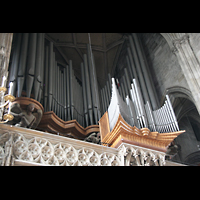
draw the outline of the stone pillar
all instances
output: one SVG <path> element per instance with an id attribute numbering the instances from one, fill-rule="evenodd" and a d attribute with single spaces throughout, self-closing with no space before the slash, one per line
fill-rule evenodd
<path id="1" fill-rule="evenodd" d="M 173 43 L 172 49 L 173 53 L 177 56 L 179 64 L 180 64 L 181 68 L 186 79 L 191 92 L 195 101 L 194 103 L 200 115 L 200 103 L 199 105 L 200 99 L 200 64 L 196 57 L 196 56 L 193 51 L 189 41 L 189 37 L 187 34 L 181 35 L 177 33 L 171 34 L 173 33 L 167 35 L 168 39 L 167 41 L 169 45 L 169 37 L 171 40 L 172 45 Z M 167 36 L 162 35 L 165 37 Z"/>
<path id="2" fill-rule="evenodd" d="M 0 85 L 1 83 L 0 87 L 1 87 L 4 75 L 6 78 L 7 80 L 8 74 L 8 68 L 10 56 L 11 48 L 12 43 L 13 33 L 0 33 Z M 0 104 L 4 102 L 4 92 L 3 92 L 1 93 L 0 94 Z M 0 120 L 2 120 L 4 108 L 1 108 L 0 111 Z M 3 83 L 5 84 L 5 82 Z M 5 87 L 5 85 L 3 86 Z"/>
<path id="3" fill-rule="evenodd" d="M 7 77 L 7 74 L 9 62 L 11 50 L 12 41 L 13 37 L 13 33 L 0 33 L 0 81 L 2 84 L 2 77 L 5 76 Z"/>

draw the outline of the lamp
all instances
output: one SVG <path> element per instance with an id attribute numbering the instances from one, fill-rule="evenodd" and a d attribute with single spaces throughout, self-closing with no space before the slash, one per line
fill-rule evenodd
<path id="1" fill-rule="evenodd" d="M 0 121 L 1 119 L 0 123 L 7 123 L 9 121 L 13 120 L 14 117 L 11 113 L 10 115 L 11 109 L 11 104 L 15 99 L 16 98 L 12 95 L 11 95 L 13 88 L 13 82 L 10 82 L 10 84 L 9 91 L 7 95 L 5 95 L 5 93 L 7 90 L 5 86 L 6 84 L 6 78 L 7 80 L 6 76 L 3 76 L 2 80 L 2 84 L 0 88 Z M 4 110 L 4 109 L 8 104 L 8 113 L 3 115 L 3 114 Z M 2 116 L 3 116 L 3 120 L 2 121 Z"/>

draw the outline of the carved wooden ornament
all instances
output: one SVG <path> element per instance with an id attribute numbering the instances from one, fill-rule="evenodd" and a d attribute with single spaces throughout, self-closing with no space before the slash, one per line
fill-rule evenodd
<path id="1" fill-rule="evenodd" d="M 179 135 L 185 132 L 185 130 L 175 132 L 165 133 L 152 132 L 147 128 L 138 129 L 136 126 L 133 127 L 128 124 L 119 113 L 118 119 L 114 127 L 110 133 L 110 130 L 108 117 L 108 113 L 106 112 L 99 121 L 101 140 L 104 146 L 109 143 L 110 147 L 117 148 L 122 142 L 127 143 L 152 149 L 160 151 L 165 152 L 172 141 Z"/>

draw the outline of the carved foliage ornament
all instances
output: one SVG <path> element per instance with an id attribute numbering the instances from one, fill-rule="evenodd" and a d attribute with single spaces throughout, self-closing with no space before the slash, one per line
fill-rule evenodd
<path id="1" fill-rule="evenodd" d="M 13 139 L 12 146 L 14 158 L 17 159 L 31 162 L 40 163 L 45 165 L 68 166 L 117 166 L 121 165 L 120 156 L 110 153 L 104 152 L 100 154 L 93 150 L 88 148 L 75 149 L 72 145 L 60 142 L 56 144 L 53 144 L 47 140 L 43 138 L 36 137 L 29 139 L 25 138 L 22 134 L 18 133 L 14 133 L 10 134 L 6 133 L 1 136 L 0 152 L 0 156 L 4 158 L 5 152 L 5 141 L 8 141 L 12 134 Z"/>
<path id="2" fill-rule="evenodd" d="M 166 164 L 165 159 L 165 154 L 160 153 L 158 152 L 154 152 L 150 150 L 147 150 L 135 148 L 132 146 L 126 146 L 126 148 L 123 144 L 123 148 L 125 148 L 125 155 L 124 153 L 125 159 L 125 166 L 162 166 Z"/>

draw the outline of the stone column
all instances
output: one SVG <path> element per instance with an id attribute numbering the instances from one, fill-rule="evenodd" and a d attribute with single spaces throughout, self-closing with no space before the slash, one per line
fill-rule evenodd
<path id="1" fill-rule="evenodd" d="M 2 77 L 5 76 L 7 77 L 7 74 L 9 62 L 11 50 L 12 41 L 13 37 L 13 33 L 0 33 L 0 83 L 2 83 Z"/>
<path id="2" fill-rule="evenodd" d="M 172 39 L 171 40 L 172 45 L 173 43 L 173 47 L 172 49 L 173 53 L 177 56 L 179 64 L 180 64 L 181 68 L 186 79 L 191 92 L 195 101 L 194 103 L 200 115 L 200 103 L 199 105 L 200 99 L 200 64 L 196 57 L 196 56 L 193 51 L 189 41 L 189 36 L 187 35 L 186 34 L 181 37 L 177 37 L 181 34 L 175 33 L 177 34 L 173 34 L 173 36 L 176 35 L 178 36 L 174 39 L 174 37 L 169 37 L 171 36 L 170 33 L 168 38 Z M 169 39 L 168 42 L 169 44 Z"/>
<path id="3" fill-rule="evenodd" d="M 7 80 L 8 74 L 8 66 L 10 57 L 11 47 L 12 43 L 13 33 L 0 33 L 0 84 L 1 84 L 3 80 L 3 76 L 7 77 L 6 78 Z M 0 95 L 0 99 L 1 103 L 0 104 L 4 102 L 4 92 L 1 92 Z M 2 120 L 4 108 L 1 108 L 0 111 L 0 120 Z M 4 86 L 5 88 L 5 85 Z"/>

